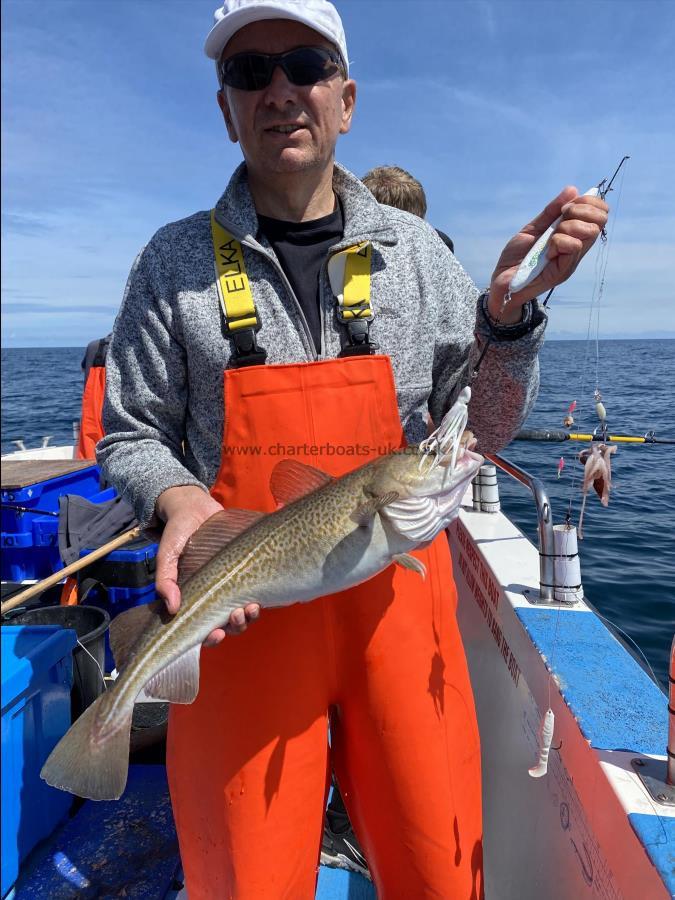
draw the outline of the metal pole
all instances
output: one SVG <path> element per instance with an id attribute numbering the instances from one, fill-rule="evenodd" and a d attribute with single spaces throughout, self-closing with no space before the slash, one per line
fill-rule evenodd
<path id="1" fill-rule="evenodd" d="M 554 549 L 553 524 L 550 503 L 546 490 L 542 481 L 528 473 L 513 463 L 495 454 L 484 454 L 485 458 L 489 460 L 530 490 L 534 496 L 537 510 L 539 539 L 540 569 L 540 601 L 554 603 Z"/>

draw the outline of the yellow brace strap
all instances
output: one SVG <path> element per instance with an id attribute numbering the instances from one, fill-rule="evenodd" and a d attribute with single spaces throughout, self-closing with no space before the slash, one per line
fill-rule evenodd
<path id="1" fill-rule="evenodd" d="M 259 328 L 260 324 L 246 271 L 241 244 L 217 222 L 213 209 L 211 215 L 211 230 L 214 249 L 216 273 L 219 297 L 228 328 L 232 332 L 246 328 Z"/>
<path id="2" fill-rule="evenodd" d="M 338 318 L 344 321 L 348 321 L 358 318 L 369 319 L 374 316 L 370 302 L 371 273 L 372 244 L 365 242 L 359 245 L 348 248 L 338 255 L 345 254 L 344 284 L 342 294 L 337 293 L 338 305 Z"/>
<path id="3" fill-rule="evenodd" d="M 229 330 L 233 332 L 246 328 L 258 329 L 260 325 L 245 265 L 241 244 L 218 223 L 213 209 L 211 215 L 211 230 L 214 250 L 215 264 L 219 297 Z M 372 243 L 364 242 L 334 255 L 329 261 L 329 272 L 332 288 L 338 299 L 338 318 L 344 322 L 356 319 L 372 319 L 373 313 L 370 302 Z M 336 291 L 332 273 L 341 269 L 344 264 L 342 284 L 342 291 Z"/>

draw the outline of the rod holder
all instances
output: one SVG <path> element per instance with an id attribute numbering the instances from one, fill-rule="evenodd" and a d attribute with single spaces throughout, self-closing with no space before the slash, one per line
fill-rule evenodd
<path id="1" fill-rule="evenodd" d="M 528 473 L 515 464 L 496 454 L 485 453 L 484 457 L 530 490 L 534 497 L 537 511 L 539 542 L 540 570 L 540 589 L 538 603 L 553 603 L 557 602 L 554 596 L 554 562 L 555 548 L 551 506 L 546 490 L 542 481 Z"/>
<path id="2" fill-rule="evenodd" d="M 472 481 L 473 503 L 473 510 L 488 513 L 495 513 L 500 511 L 499 489 L 498 488 L 496 468 L 494 464 L 483 464 Z"/>
<path id="3" fill-rule="evenodd" d="M 553 525 L 554 551 L 553 570 L 554 599 L 559 602 L 564 602 L 568 603 L 583 600 L 583 587 L 581 582 L 580 559 L 579 561 L 576 526 L 564 524 Z"/>

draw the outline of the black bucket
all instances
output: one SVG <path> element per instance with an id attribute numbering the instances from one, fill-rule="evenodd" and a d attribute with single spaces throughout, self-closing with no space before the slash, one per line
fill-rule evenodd
<path id="1" fill-rule="evenodd" d="M 73 685 L 71 693 L 71 708 L 73 721 L 105 690 L 102 678 L 105 660 L 105 635 L 111 619 L 106 611 L 92 606 L 73 606 L 39 607 L 27 610 L 21 609 L 8 613 L 3 619 L 3 624 L 28 626 L 33 625 L 55 625 L 75 630 L 78 640 L 78 644 L 73 651 Z"/>

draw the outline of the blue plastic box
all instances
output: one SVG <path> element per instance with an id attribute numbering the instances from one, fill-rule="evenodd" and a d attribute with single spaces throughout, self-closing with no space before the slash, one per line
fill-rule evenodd
<path id="1" fill-rule="evenodd" d="M 72 802 L 72 795 L 48 786 L 39 776 L 41 768 L 53 748 L 69 727 L 71 722 L 72 649 L 77 644 L 75 631 L 54 626 L 19 626 L 3 625 L 0 631 L 2 666 L 1 686 L 2 726 L 2 837 L 1 890 L 3 898 L 17 879 L 20 864 L 38 842 L 49 835 L 68 812 Z"/>
<path id="2" fill-rule="evenodd" d="M 62 567 L 58 549 L 58 517 L 30 511 L 23 512 L 7 508 L 6 504 L 50 512 L 58 512 L 60 495 L 71 493 L 90 498 L 100 492 L 100 469 L 94 465 L 15 490 L 2 490 L 0 494 L 3 506 L 1 510 L 1 534 L 2 557 L 0 563 L 0 576 L 3 581 L 19 582 L 24 580 L 45 578 Z M 114 494 L 113 490 L 109 495 L 104 499 L 110 499 Z"/>
<path id="3" fill-rule="evenodd" d="M 83 579 L 91 577 L 110 588 L 144 588 L 153 583 L 155 579 L 158 544 L 141 537 L 134 540 L 126 545 L 111 552 L 101 559 L 91 564 L 82 574 Z M 87 548 L 81 552 L 80 557 L 86 556 L 94 548 Z"/>

